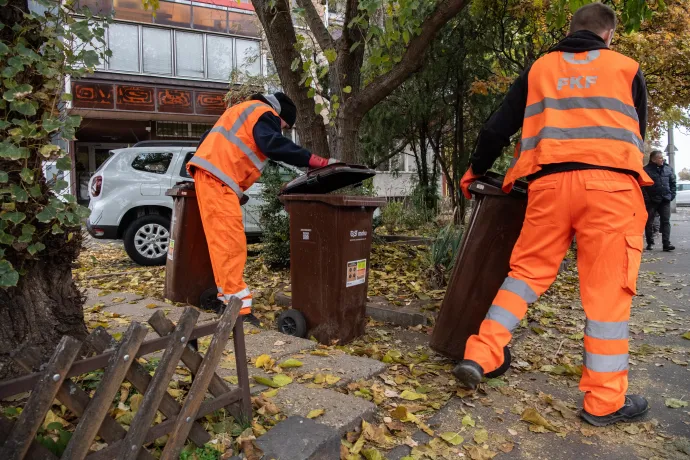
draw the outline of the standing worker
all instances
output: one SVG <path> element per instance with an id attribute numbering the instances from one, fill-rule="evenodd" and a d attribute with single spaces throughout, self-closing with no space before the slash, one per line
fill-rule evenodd
<path id="1" fill-rule="evenodd" d="M 268 160 L 280 161 L 294 166 L 316 168 L 326 166 L 336 160 L 322 158 L 297 145 L 282 134 L 282 129 L 293 127 L 296 120 L 296 106 L 287 95 L 279 92 L 272 95 L 255 94 L 249 100 L 228 108 L 211 130 L 205 133 L 195 154 L 186 167 L 194 179 L 202 222 L 207 241 L 216 284 L 221 299 L 227 304 L 232 297 L 239 297 L 243 302 L 240 314 L 256 326 L 260 322 L 251 314 L 252 294 L 242 278 L 247 256 L 246 243 L 241 207 L 249 200 L 244 192 L 258 180 Z"/>
<path id="2" fill-rule="evenodd" d="M 647 250 L 653 250 L 654 238 L 655 216 L 658 213 L 660 220 L 660 228 L 662 236 L 663 251 L 669 252 L 676 249 L 670 242 L 671 225 L 670 227 L 671 202 L 675 199 L 676 193 L 676 178 L 673 170 L 664 160 L 662 151 L 657 150 L 651 151 L 649 163 L 644 168 L 647 173 L 652 179 L 654 183 L 649 187 L 643 187 L 643 194 L 648 214 L 648 219 L 645 230 L 647 245 Z"/>
<path id="3" fill-rule="evenodd" d="M 648 403 L 644 397 L 626 394 L 628 386 L 628 323 L 643 247 L 642 236 L 647 216 L 640 186 L 653 183 L 643 168 L 643 145 L 647 116 L 646 85 L 638 63 L 609 49 L 617 24 L 613 9 L 600 3 L 593 3 L 582 7 L 573 15 L 568 36 L 526 70 L 511 87 L 502 105 L 481 130 L 470 168 L 461 180 L 462 192 L 469 198 L 469 185 L 488 169 L 510 142 L 510 137 L 523 127 L 520 147 L 506 176 L 503 188 L 506 193 L 520 177 L 527 177 L 529 182 L 528 205 L 522 230 L 511 256 L 510 271 L 480 327 L 479 333 L 468 338 L 464 358 L 452 372 L 467 387 L 476 388 L 485 374 L 501 369 L 507 355 L 504 350 L 531 303 L 547 290 L 557 275 L 560 264 L 575 236 L 577 240 L 581 298 L 586 315 L 584 365 L 579 388 L 585 392 L 582 418 L 593 425 L 602 426 L 617 422 L 633 420 L 647 413 Z"/>

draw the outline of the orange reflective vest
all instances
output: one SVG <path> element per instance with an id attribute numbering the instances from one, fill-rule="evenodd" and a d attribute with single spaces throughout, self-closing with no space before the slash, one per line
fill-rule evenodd
<path id="1" fill-rule="evenodd" d="M 228 108 L 209 133 L 187 165 L 187 169 L 198 168 L 202 169 L 213 175 L 236 193 L 242 204 L 245 200 L 244 193 L 261 175 L 262 171 L 266 164 L 268 158 L 258 149 L 253 136 L 253 129 L 259 118 L 264 114 L 268 112 L 278 116 L 277 112 L 270 106 L 260 101 L 246 101 Z"/>
<path id="2" fill-rule="evenodd" d="M 632 95 L 632 84 L 639 67 L 638 62 L 606 48 L 581 53 L 551 52 L 536 61 L 528 74 L 528 94 L 524 117 L 519 151 L 513 159 L 503 185 L 504 191 L 509 191 L 516 180 L 538 172 L 543 165 L 570 162 L 574 162 L 627 170 L 637 173 L 639 185 L 651 185 L 652 181 L 643 169 L 644 143 L 640 133 L 639 122 Z"/>

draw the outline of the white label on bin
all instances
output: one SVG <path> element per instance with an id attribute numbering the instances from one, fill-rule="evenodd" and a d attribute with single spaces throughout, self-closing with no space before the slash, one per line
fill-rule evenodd
<path id="1" fill-rule="evenodd" d="M 368 233 L 366 230 L 351 230 L 349 234 L 350 236 L 350 241 L 361 241 L 365 240 Z"/>
<path id="2" fill-rule="evenodd" d="M 350 287 L 358 285 L 364 284 L 366 280 L 366 268 L 367 262 L 365 258 L 361 260 L 351 261 L 347 262 L 346 279 L 346 287 Z"/>
<path id="3" fill-rule="evenodd" d="M 303 229 L 299 230 L 302 232 L 302 239 L 306 241 L 309 241 L 310 239 L 310 235 L 311 229 Z"/>
<path id="4" fill-rule="evenodd" d="M 169 245 L 167 258 L 172 261 L 174 257 L 174 241 L 172 238 L 169 242 Z"/>

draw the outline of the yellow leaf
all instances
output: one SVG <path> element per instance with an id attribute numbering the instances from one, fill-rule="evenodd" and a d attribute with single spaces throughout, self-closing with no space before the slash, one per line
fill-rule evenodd
<path id="1" fill-rule="evenodd" d="M 136 394 L 131 397 L 130 402 L 130 406 L 131 410 L 135 413 L 138 411 L 140 406 L 143 401 L 144 397 L 142 394 Z"/>
<path id="2" fill-rule="evenodd" d="M 322 409 L 314 409 L 309 412 L 306 417 L 310 419 L 313 419 L 318 417 L 324 414 L 326 410 Z"/>
<path id="3" fill-rule="evenodd" d="M 411 421 L 416 420 L 416 417 L 408 411 L 407 407 L 400 405 L 394 409 L 391 413 L 392 417 L 404 422 L 408 422 Z"/>
<path id="4" fill-rule="evenodd" d="M 284 368 L 297 368 L 303 366 L 302 362 L 296 359 L 287 359 L 279 364 L 279 367 Z"/>
<path id="5" fill-rule="evenodd" d="M 238 384 L 238 377 L 236 376 L 226 376 L 222 379 L 236 385 Z"/>
<path id="6" fill-rule="evenodd" d="M 290 377 L 286 375 L 282 374 L 278 374 L 272 379 L 275 385 L 274 388 L 279 388 L 287 385 L 291 383 L 292 383 L 293 379 Z"/>
<path id="7" fill-rule="evenodd" d="M 361 453 L 365 458 L 367 460 L 385 460 L 385 457 L 375 448 L 371 448 L 363 450 L 362 449 Z"/>
<path id="8" fill-rule="evenodd" d="M 43 427 L 45 430 L 49 424 L 57 422 L 59 423 L 64 427 L 70 425 L 67 421 L 62 418 L 58 416 L 51 410 L 50 409 L 46 415 L 43 425 Z"/>
<path id="9" fill-rule="evenodd" d="M 144 306 L 148 309 L 154 309 L 158 307 L 158 305 L 153 303 L 151 303 Z"/>
<path id="10" fill-rule="evenodd" d="M 265 398 L 272 398 L 276 396 L 278 392 L 278 389 L 272 389 L 274 390 L 269 390 L 261 393 L 261 395 Z"/>
<path id="11" fill-rule="evenodd" d="M 317 384 L 321 384 L 325 383 L 325 376 L 322 374 L 317 374 L 314 378 L 314 383 Z"/>
<path id="12" fill-rule="evenodd" d="M 683 338 L 690 340 L 690 331 L 682 335 Z"/>
<path id="13" fill-rule="evenodd" d="M 354 455 L 358 455 L 362 449 L 364 445 L 365 441 L 365 437 L 362 433 L 359 438 L 350 450 L 350 453 Z"/>
<path id="14" fill-rule="evenodd" d="M 471 416 L 471 415 L 468 414 L 464 416 L 462 420 L 462 425 L 465 426 L 469 426 L 474 427 L 475 425 L 475 423 Z"/>
<path id="15" fill-rule="evenodd" d="M 325 376 L 325 382 L 330 385 L 332 385 L 336 383 L 341 380 L 341 378 L 329 374 Z"/>
<path id="16" fill-rule="evenodd" d="M 473 438 L 474 442 L 478 444 L 482 444 L 488 441 L 488 433 L 485 429 L 481 429 L 476 431 L 475 432 Z"/>
<path id="17" fill-rule="evenodd" d="M 554 432 L 558 432 L 558 429 L 556 428 L 542 416 L 533 408 L 526 408 L 523 412 L 521 416 L 521 420 L 525 421 L 534 425 L 543 427 L 549 430 Z"/>
<path id="18" fill-rule="evenodd" d="M 266 377 L 260 376 L 253 376 L 254 380 L 258 383 L 272 388 L 278 388 L 279 386 L 271 379 Z"/>
<path id="19" fill-rule="evenodd" d="M 427 400 L 427 396 L 423 394 L 408 390 L 404 390 L 400 395 L 400 398 L 411 401 L 420 400 Z"/>
<path id="20" fill-rule="evenodd" d="M 315 356 L 328 357 L 329 355 L 326 351 L 320 350 L 314 350 L 316 351 L 311 351 L 310 354 Z"/>
<path id="21" fill-rule="evenodd" d="M 464 438 L 457 433 L 453 432 L 445 432 L 440 434 L 440 437 L 445 441 L 454 446 L 456 446 L 460 444 L 464 441 Z"/>
<path id="22" fill-rule="evenodd" d="M 269 354 L 263 354 L 258 357 L 257 358 L 255 364 L 256 368 L 266 368 L 267 364 L 269 369 L 272 367 L 271 362 L 272 360 Z"/>

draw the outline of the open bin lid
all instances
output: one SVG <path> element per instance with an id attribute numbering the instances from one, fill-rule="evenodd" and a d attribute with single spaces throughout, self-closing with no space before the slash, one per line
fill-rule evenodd
<path id="1" fill-rule="evenodd" d="M 351 165 L 343 163 L 335 163 L 330 165 L 310 171 L 306 174 L 291 181 L 282 188 L 280 195 L 305 194 L 326 194 L 345 187 L 359 183 L 376 175 L 376 171 L 360 165 Z"/>
<path id="2" fill-rule="evenodd" d="M 494 172 L 488 171 L 474 182 L 470 186 L 470 191 L 482 195 L 507 196 L 526 199 L 527 195 L 528 183 L 519 180 L 514 183 L 513 188 L 509 194 L 503 193 L 502 188 L 504 179 L 503 175 Z"/>

